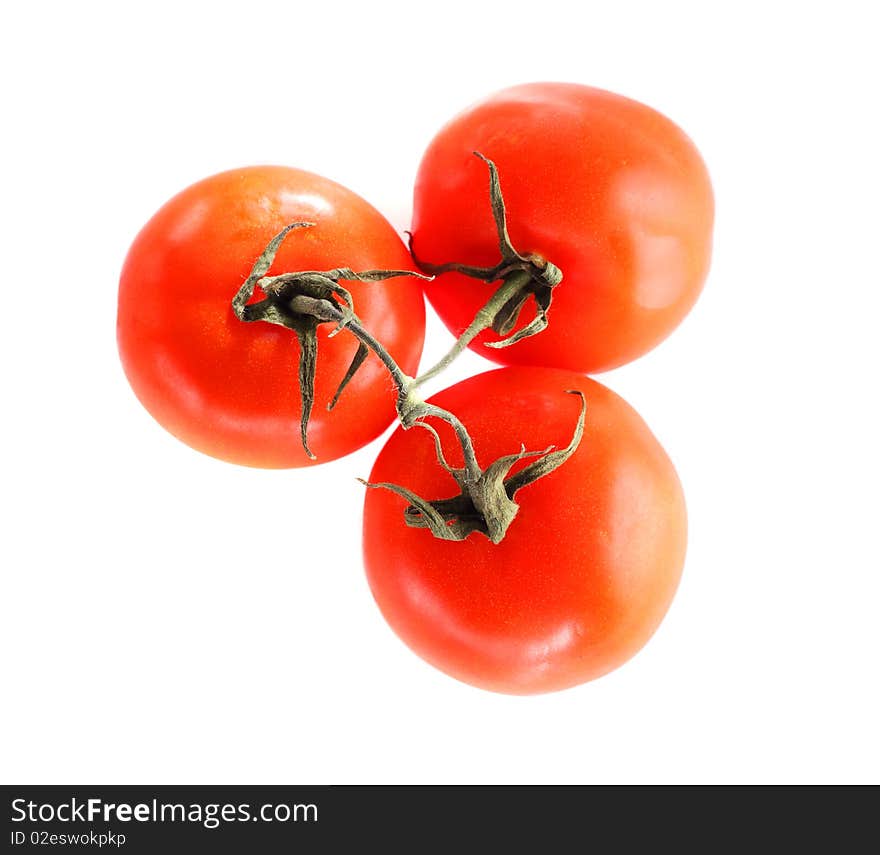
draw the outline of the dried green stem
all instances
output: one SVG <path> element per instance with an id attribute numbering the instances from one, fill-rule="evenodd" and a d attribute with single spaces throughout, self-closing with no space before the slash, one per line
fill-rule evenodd
<path id="1" fill-rule="evenodd" d="M 412 257 L 425 272 L 435 275 L 453 271 L 499 285 L 449 351 L 436 364 L 416 378 L 409 377 L 356 315 L 352 296 L 338 281 L 376 282 L 398 276 L 420 276 L 407 270 L 371 270 L 358 273 L 349 268 L 267 275 L 282 241 L 291 230 L 314 225 L 303 221 L 289 225 L 270 241 L 231 303 L 235 316 L 246 322 L 261 321 L 283 326 L 295 332 L 299 343 L 299 380 L 302 402 L 300 426 L 302 444 L 309 457 L 315 458 L 308 445 L 307 428 L 314 401 L 314 384 L 318 350 L 317 328 L 322 322 L 335 324 L 331 337 L 345 330 L 358 339 L 358 348 L 327 409 L 331 409 L 372 350 L 387 370 L 397 390 L 397 413 L 403 429 L 417 425 L 432 433 L 437 459 L 456 482 L 461 493 L 450 498 L 428 501 L 403 486 L 386 483 L 366 484 L 396 492 L 408 502 L 403 518 L 409 526 L 429 529 L 438 539 L 461 540 L 478 531 L 497 544 L 518 512 L 515 492 L 556 469 L 573 454 L 582 438 L 586 403 L 581 392 L 581 414 L 569 445 L 563 450 L 521 451 L 497 459 L 485 469 L 480 468 L 469 432 L 455 414 L 421 399 L 415 391 L 450 365 L 480 333 L 490 328 L 502 337 L 485 345 L 503 348 L 546 328 L 552 290 L 563 276 L 557 267 L 536 255 L 522 255 L 511 245 L 498 172 L 493 162 L 475 152 L 487 165 L 490 177 L 490 197 L 501 259 L 493 268 L 482 268 L 456 263 L 433 265 Z M 452 467 L 444 455 L 441 438 L 427 418 L 437 418 L 450 425 L 463 452 L 463 468 Z M 537 312 L 533 321 L 513 333 L 521 310 L 530 296 L 534 297 Z M 537 459 L 511 476 L 512 467 L 528 456 Z M 266 298 L 254 303 L 248 303 L 259 286 Z"/>
<path id="2" fill-rule="evenodd" d="M 511 274 L 478 312 L 471 323 L 458 338 L 452 348 L 432 367 L 417 377 L 412 385 L 416 388 L 441 373 L 464 351 L 477 335 L 492 326 L 498 314 L 505 305 L 522 290 L 531 278 L 528 272 L 520 270 Z"/>
<path id="3" fill-rule="evenodd" d="M 404 513 L 404 520 L 409 527 L 429 529 L 434 536 L 446 540 L 463 540 L 475 532 L 481 533 L 497 544 L 503 539 L 519 508 L 514 498 L 518 490 L 551 473 L 571 457 L 577 449 L 583 435 L 586 407 L 585 397 L 581 391 L 569 391 L 581 397 L 581 411 L 571 440 L 564 449 L 556 450 L 552 447 L 530 452 L 523 447 L 518 453 L 504 456 L 493 462 L 484 471 L 476 466 L 476 476 L 468 468 L 456 469 L 449 466 L 443 456 L 438 435 L 434 432 L 439 460 L 456 481 L 460 491 L 457 495 L 444 499 L 428 500 L 401 486 L 386 482 L 365 484 L 369 487 L 386 489 L 404 498 L 408 503 Z M 513 476 L 509 474 L 515 464 L 527 457 L 538 458 Z"/>
<path id="4" fill-rule="evenodd" d="M 315 317 L 322 321 L 332 321 L 338 324 L 345 323 L 345 328 L 354 335 L 380 359 L 388 371 L 398 390 L 399 395 L 406 395 L 413 380 L 401 370 L 396 362 L 379 341 L 363 327 L 359 320 L 347 318 L 345 313 L 329 300 L 297 295 L 290 300 L 290 307 L 296 313 Z"/>
<path id="5" fill-rule="evenodd" d="M 435 405 L 426 403 L 413 394 L 415 384 L 414 379 L 405 374 L 381 343 L 368 331 L 356 317 L 347 321 L 345 328 L 378 357 L 386 368 L 394 383 L 398 394 L 397 412 L 403 427 L 409 428 L 419 420 L 428 417 L 436 417 L 448 423 L 453 429 L 462 448 L 466 470 L 473 479 L 478 478 L 480 471 L 471 439 L 461 421 L 453 414 Z M 323 321 L 340 323 L 345 316 L 344 311 L 328 300 L 298 295 L 290 300 L 291 311 Z"/>
<path id="6" fill-rule="evenodd" d="M 455 272 L 481 281 L 502 283 L 465 331 L 445 358 L 416 382 L 421 383 L 443 370 L 479 333 L 490 327 L 503 338 L 496 341 L 485 342 L 485 346 L 495 348 L 507 347 L 525 338 L 541 332 L 548 325 L 547 314 L 552 301 L 552 291 L 562 280 L 562 272 L 556 265 L 538 255 L 521 253 L 513 246 L 508 232 L 506 210 L 497 168 L 493 162 L 478 152 L 473 153 L 487 164 L 490 180 L 490 201 L 501 259 L 495 266 L 484 268 L 457 262 L 431 263 L 416 255 L 411 233 L 409 237 L 411 255 L 419 268 L 434 276 Z M 536 317 L 521 329 L 512 333 L 529 295 L 535 297 Z"/>

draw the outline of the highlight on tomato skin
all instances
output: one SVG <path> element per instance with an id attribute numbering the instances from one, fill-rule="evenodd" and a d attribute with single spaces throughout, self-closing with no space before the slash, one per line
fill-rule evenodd
<path id="1" fill-rule="evenodd" d="M 467 427 L 482 464 L 526 446 L 527 450 L 566 445 L 579 412 L 579 399 L 565 391 L 580 389 L 587 399 L 584 437 L 572 457 L 556 470 L 517 493 L 520 510 L 498 546 L 476 533 L 459 543 L 436 539 L 425 529 L 408 527 L 404 521 L 405 500 L 386 490 L 370 489 L 365 496 L 363 543 L 366 573 L 373 596 L 390 627 L 415 653 L 450 676 L 483 689 L 512 694 L 530 694 L 560 690 L 592 680 L 622 665 L 641 649 L 663 620 L 679 582 L 685 558 L 687 526 L 684 496 L 673 464 L 641 418 L 625 401 L 600 383 L 572 371 L 511 366 L 478 375 L 440 392 L 429 400 L 456 413 Z M 439 499 L 457 492 L 452 478 L 437 462 L 433 441 L 425 430 L 395 431 L 376 460 L 369 481 L 401 484 L 424 498 Z M 461 466 L 461 453 L 447 424 L 436 423 L 449 464 Z"/>
<path id="2" fill-rule="evenodd" d="M 498 261 L 498 242 L 490 208 L 486 169 L 474 151 L 493 161 L 499 172 L 511 241 L 522 254 L 535 254 L 561 268 L 563 281 L 554 289 L 547 330 L 501 350 L 483 346 L 499 336 L 487 331 L 478 336 L 470 346 L 488 359 L 508 365 L 545 365 L 592 373 L 620 366 L 646 353 L 669 335 L 687 315 L 700 294 L 710 266 L 715 200 L 708 171 L 695 145 L 674 122 L 646 105 L 607 91 L 572 83 L 535 83 L 507 88 L 473 105 L 449 121 L 430 142 L 419 167 L 414 192 L 412 245 L 417 257 L 433 265 L 454 262 L 489 268 Z M 496 286 L 448 271 L 426 286 L 427 297 L 454 336 L 461 334 Z M 520 328 L 533 316 L 527 307 L 519 321 Z"/>
<path id="3" fill-rule="evenodd" d="M 268 243 L 284 226 L 304 220 L 315 225 L 290 232 L 278 252 L 271 273 L 343 268 L 412 270 L 410 255 L 396 231 L 377 210 L 350 190 L 321 176 L 284 166 L 254 166 L 222 172 L 191 185 L 166 203 L 139 232 L 127 255 L 120 278 L 117 326 L 118 347 L 125 373 L 137 397 L 162 426 L 195 449 L 227 461 L 256 467 L 282 468 L 312 465 L 300 439 L 301 398 L 297 381 L 298 347 L 294 333 L 277 325 L 241 323 L 234 315 L 230 303 Z M 378 436 L 395 418 L 395 397 L 377 357 L 370 355 L 329 413 L 326 408 L 357 350 L 357 342 L 346 334 L 329 337 L 333 325 L 319 326 L 315 401 L 308 429 L 310 446 L 320 464 L 352 452 Z M 424 297 L 417 279 L 404 277 L 378 283 L 342 282 L 353 296 L 356 313 L 380 338 L 405 372 L 416 373 L 424 338 Z"/>

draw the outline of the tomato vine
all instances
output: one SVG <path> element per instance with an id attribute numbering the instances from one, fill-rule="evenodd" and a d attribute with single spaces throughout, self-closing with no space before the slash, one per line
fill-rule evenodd
<path id="1" fill-rule="evenodd" d="M 582 392 L 570 392 L 581 397 L 581 411 L 570 442 L 564 449 L 525 450 L 502 456 L 484 468 L 480 467 L 469 432 L 454 413 L 421 400 L 415 390 L 447 367 L 479 333 L 490 327 L 507 338 L 491 343 L 496 347 L 508 346 L 545 329 L 553 289 L 562 279 L 562 273 L 553 263 L 534 255 L 522 255 L 513 247 L 507 232 L 505 207 L 497 168 L 492 161 L 475 152 L 487 165 L 490 176 L 490 197 L 502 260 L 490 269 L 454 263 L 435 265 L 413 258 L 431 276 L 452 269 L 485 281 L 502 283 L 450 350 L 437 364 L 416 378 L 406 375 L 380 341 L 366 329 L 357 315 L 350 292 L 338 283 L 342 281 L 374 282 L 402 276 L 431 277 L 405 270 L 373 270 L 358 272 L 348 268 L 267 275 L 284 240 L 292 230 L 314 227 L 312 222 L 292 222 L 274 236 L 254 264 L 246 280 L 232 299 L 232 308 L 239 321 L 277 324 L 293 331 L 300 345 L 298 377 L 301 395 L 300 431 L 302 444 L 310 458 L 316 459 L 308 445 L 308 425 L 314 401 L 314 382 L 317 359 L 317 327 L 323 323 L 334 323 L 333 335 L 347 330 L 360 344 L 327 409 L 332 408 L 371 350 L 388 370 L 397 392 L 396 414 L 405 430 L 415 425 L 429 431 L 434 439 L 438 463 L 452 475 L 461 492 L 452 498 L 428 500 L 397 484 L 363 482 L 367 487 L 390 489 L 410 502 L 403 515 L 408 526 L 428 529 L 437 539 L 461 540 L 478 531 L 495 543 L 500 543 L 517 512 L 515 493 L 561 466 L 576 450 L 583 434 L 586 402 Z M 424 420 L 433 416 L 452 426 L 464 457 L 464 466 L 456 469 L 447 463 L 438 433 Z M 533 295 L 538 309 L 534 320 L 516 333 L 510 334 L 529 295 Z M 525 457 L 537 459 L 511 476 L 512 468 Z M 249 303 L 258 287 L 265 297 Z"/>

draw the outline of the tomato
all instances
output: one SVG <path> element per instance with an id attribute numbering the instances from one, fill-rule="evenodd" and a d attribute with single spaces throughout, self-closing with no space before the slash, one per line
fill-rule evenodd
<path id="1" fill-rule="evenodd" d="M 565 390 L 582 390 L 586 400 L 585 432 L 575 453 L 557 469 L 515 494 L 520 509 L 499 545 L 477 532 L 458 542 L 437 539 L 424 528 L 411 528 L 404 523 L 405 500 L 389 490 L 373 488 L 367 491 L 364 516 L 364 553 L 368 582 L 381 611 L 395 632 L 421 657 L 452 676 L 485 689 L 520 694 L 557 690 L 593 679 L 623 664 L 645 644 L 667 611 L 681 576 L 686 546 L 686 512 L 680 483 L 668 456 L 640 417 L 625 401 L 598 382 L 566 370 L 531 367 L 501 368 L 466 380 L 429 399 L 458 416 L 468 429 L 482 466 L 525 445 L 530 450 L 569 444 L 581 402 Z M 423 429 L 396 430 L 378 457 L 369 480 L 402 485 L 428 501 L 456 495 L 455 481 L 437 462 L 433 440 Z M 462 466 L 462 454 L 447 424 L 433 421 L 442 439 L 445 456 L 453 467 Z"/>
<path id="2" fill-rule="evenodd" d="M 497 164 L 512 244 L 522 255 L 536 254 L 562 270 L 563 281 L 553 289 L 548 330 L 498 351 L 480 345 L 499 336 L 485 331 L 471 345 L 483 355 L 500 363 L 555 366 L 586 372 L 604 371 L 632 360 L 659 344 L 679 323 L 697 300 L 709 268 L 714 207 L 711 185 L 704 163 L 690 139 L 671 121 L 645 105 L 610 92 L 575 84 L 537 83 L 505 89 L 462 112 L 438 132 L 423 157 L 415 183 L 412 246 L 418 258 L 432 264 L 455 262 L 490 268 L 499 261 L 499 242 L 491 213 L 486 165 L 472 154 L 477 151 Z M 450 271 L 426 286 L 427 296 L 451 331 L 459 336 L 496 287 Z M 527 307 L 520 318 L 519 328 L 530 318 Z"/>
<path id="3" fill-rule="evenodd" d="M 118 343 L 124 369 L 139 400 L 166 429 L 198 450 L 231 462 L 262 467 L 295 467 L 312 463 L 301 444 L 297 337 L 288 329 L 263 323 L 242 323 L 233 314 L 230 302 L 273 236 L 291 222 L 310 221 L 315 226 L 292 230 L 280 248 L 270 273 L 350 267 L 357 271 L 379 268 L 410 269 L 414 266 L 399 236 L 381 214 L 353 192 L 323 177 L 288 167 L 258 166 L 224 172 L 194 184 L 166 203 L 138 234 L 125 260 L 119 288 Z M 345 332 L 328 339 L 333 324 L 319 326 L 315 403 L 308 429 L 309 443 L 319 463 L 350 453 L 379 435 L 395 417 L 395 397 L 380 361 L 372 354 L 346 388 L 332 413 L 325 408 L 357 350 L 358 342 Z M 416 372 L 424 337 L 424 301 L 419 280 L 406 277 L 375 283 L 346 282 L 359 317 L 377 335 L 405 371 Z"/>

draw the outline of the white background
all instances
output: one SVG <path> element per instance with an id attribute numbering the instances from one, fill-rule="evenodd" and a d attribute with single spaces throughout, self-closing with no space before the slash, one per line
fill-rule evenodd
<path id="1" fill-rule="evenodd" d="M 877 393 L 880 217 L 878 211 L 877 48 L 870 3 L 457 3 L 8 3 L 2 15 L 2 270 L 4 275 L 2 465 L 2 777 L 6 783 L 679 782 L 877 782 L 880 581 Z M 166 434 L 137 403 L 121 372 L 114 342 L 117 275 L 130 239 L 159 205 L 188 183 L 222 169 L 265 161 L 301 166 L 345 183 L 406 228 L 414 174 L 423 149 L 440 124 L 468 103 L 508 84 L 543 79 L 587 82 L 640 99 L 668 114 L 696 140 L 714 176 L 718 210 L 714 264 L 703 298 L 676 334 L 648 357 L 600 378 L 638 408 L 679 467 L 690 507 L 691 540 L 683 584 L 666 621 L 645 650 L 619 671 L 571 691 L 528 699 L 489 694 L 458 683 L 420 662 L 390 632 L 370 598 L 360 560 L 361 486 L 380 444 L 308 472 L 239 469 L 195 453 Z M 268 511 L 292 539 L 315 538 L 308 561 L 244 536 Z M 469 354 L 433 388 L 491 366 Z M 440 355 L 450 338 L 432 315 L 427 355 Z"/>

